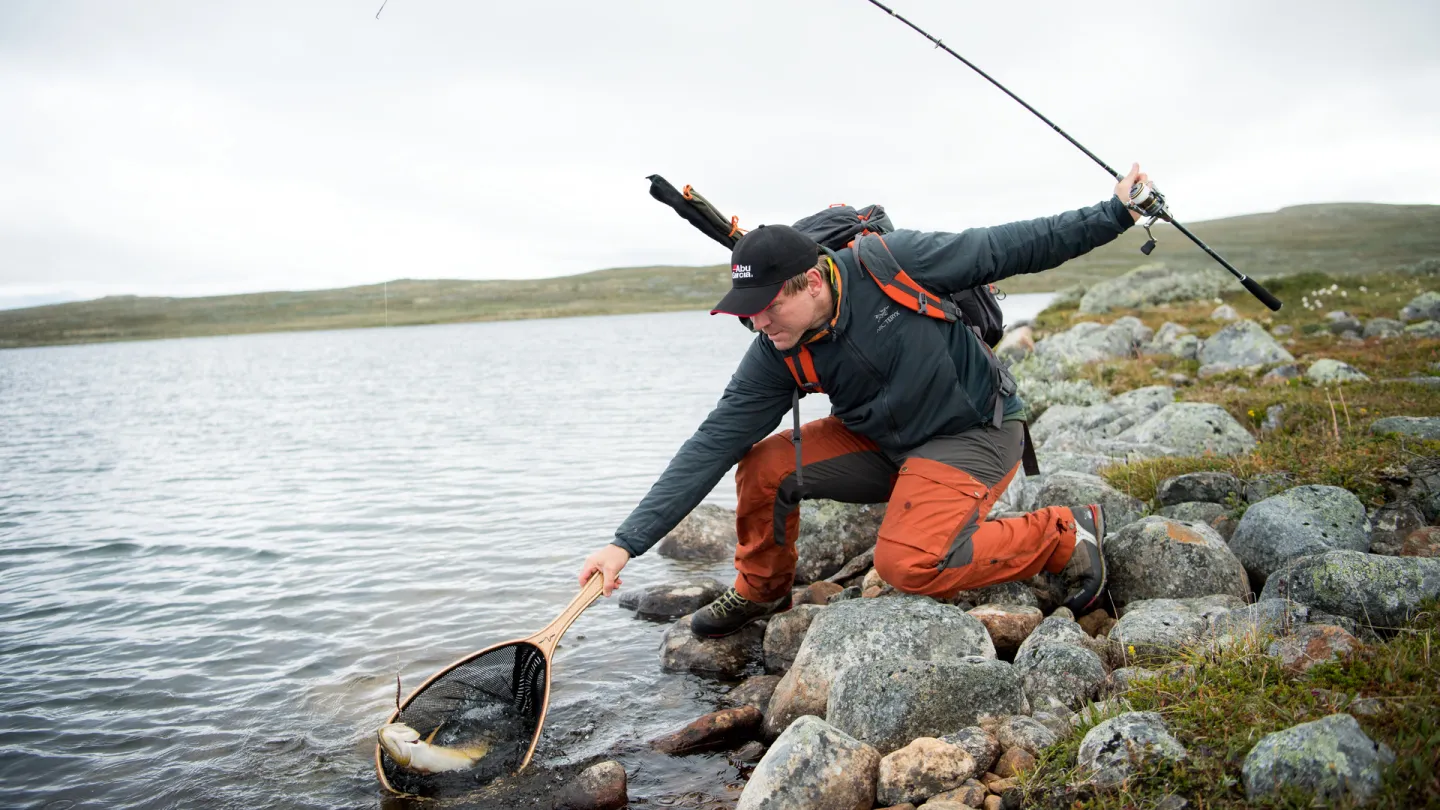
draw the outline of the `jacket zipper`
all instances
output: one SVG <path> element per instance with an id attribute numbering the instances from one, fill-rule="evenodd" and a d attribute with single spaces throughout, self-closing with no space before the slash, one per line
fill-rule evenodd
<path id="1" fill-rule="evenodd" d="M 847 333 L 840 333 L 839 336 L 847 349 L 877 382 L 886 420 L 895 446 L 900 446 L 900 436 L 893 417 L 893 412 L 889 404 L 888 395 L 888 389 L 883 378 L 875 367 L 869 361 L 849 337 Z"/>

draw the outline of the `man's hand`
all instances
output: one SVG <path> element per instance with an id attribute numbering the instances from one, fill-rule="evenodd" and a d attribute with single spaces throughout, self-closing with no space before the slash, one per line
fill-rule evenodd
<path id="1" fill-rule="evenodd" d="M 1128 174 L 1116 184 L 1114 191 L 1115 196 L 1119 198 L 1122 203 L 1129 204 L 1131 199 L 1130 193 L 1133 186 L 1148 184 L 1149 180 L 1148 175 L 1141 172 L 1138 163 L 1134 163 Z M 1138 222 L 1142 215 L 1138 211 L 1130 210 L 1133 221 Z"/>
<path id="2" fill-rule="evenodd" d="M 583 588 L 596 571 L 600 571 L 604 576 L 603 593 L 607 597 L 622 584 L 618 575 L 628 562 L 630 558 L 629 552 L 615 544 L 609 544 L 590 555 L 583 564 L 579 577 L 579 582 Z"/>

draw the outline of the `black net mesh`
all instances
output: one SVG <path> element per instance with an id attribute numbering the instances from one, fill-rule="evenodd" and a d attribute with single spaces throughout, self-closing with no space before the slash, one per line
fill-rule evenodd
<path id="1" fill-rule="evenodd" d="M 485 652 L 445 672 L 410 700 L 398 714 L 397 722 L 405 723 L 434 745 L 457 747 L 486 743 L 490 751 L 467 770 L 428 775 L 414 773 L 398 765 L 382 750 L 381 763 L 390 786 L 402 792 L 426 796 L 450 795 L 472 789 L 518 769 L 538 731 L 545 702 L 547 662 L 539 648 L 527 642 L 518 642 Z"/>

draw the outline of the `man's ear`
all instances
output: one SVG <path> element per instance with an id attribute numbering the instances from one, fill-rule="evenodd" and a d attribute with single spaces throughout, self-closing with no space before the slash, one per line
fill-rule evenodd
<path id="1" fill-rule="evenodd" d="M 821 273 L 818 268 L 813 267 L 806 271 L 807 279 L 807 291 L 813 295 L 819 295 L 824 286 L 825 281 Z"/>

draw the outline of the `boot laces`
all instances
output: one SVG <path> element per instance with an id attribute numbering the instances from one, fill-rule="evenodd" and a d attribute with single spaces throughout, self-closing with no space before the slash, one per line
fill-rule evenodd
<path id="1" fill-rule="evenodd" d="M 731 588 L 724 593 L 711 605 L 711 610 L 717 618 L 723 618 L 736 611 L 745 611 L 752 603 L 739 594 L 737 590 Z"/>

